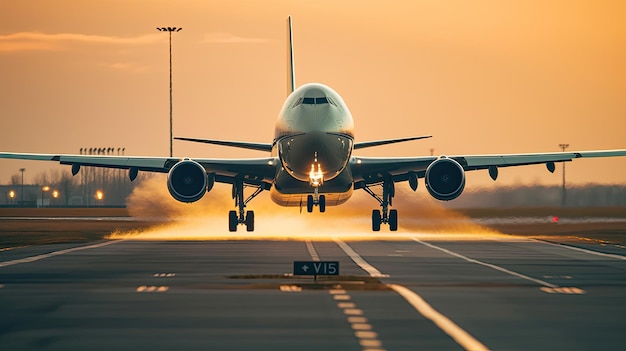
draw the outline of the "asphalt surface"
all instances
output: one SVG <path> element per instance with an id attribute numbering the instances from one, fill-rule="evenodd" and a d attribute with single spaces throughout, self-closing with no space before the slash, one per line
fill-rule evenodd
<path id="1" fill-rule="evenodd" d="M 263 240 L 161 241 L 117 240 L 85 244 L 44 245 L 0 251 L 0 350 L 9 350 L 311 350 L 612 350 L 623 349 L 626 344 L 626 261 L 625 249 L 588 244 L 575 247 L 517 238 L 486 238 L 482 240 L 457 240 L 453 237 L 440 238 L 415 234 L 398 240 L 344 241 L 267 241 Z M 291 276 L 294 261 L 319 260 L 340 262 L 340 276 L 333 279 Z"/>

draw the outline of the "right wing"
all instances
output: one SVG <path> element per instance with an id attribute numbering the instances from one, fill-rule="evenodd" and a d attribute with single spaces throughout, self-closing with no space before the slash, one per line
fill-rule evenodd
<path id="1" fill-rule="evenodd" d="M 580 158 L 612 157 L 621 156 L 626 156 L 626 149 L 619 149 L 615 150 L 605 150 L 570 152 L 542 153 L 514 154 L 472 155 L 462 155 L 448 156 L 448 158 L 453 159 L 459 163 L 465 171 L 469 171 L 502 167 L 507 167 L 537 164 L 546 164 L 549 170 L 554 171 L 554 162 L 565 162 Z M 391 177 L 395 182 L 408 180 L 412 172 L 419 178 L 423 178 L 429 165 L 439 158 L 434 156 L 410 157 L 364 157 L 354 156 L 350 162 L 351 171 L 357 186 L 379 183 L 387 177 Z"/>

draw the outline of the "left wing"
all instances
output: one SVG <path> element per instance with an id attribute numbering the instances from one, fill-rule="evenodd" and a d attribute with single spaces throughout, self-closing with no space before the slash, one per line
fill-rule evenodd
<path id="1" fill-rule="evenodd" d="M 137 171 L 142 171 L 166 173 L 177 163 L 183 160 L 179 158 L 165 157 L 121 156 L 109 156 L 62 154 L 11 153 L 0 152 L 0 158 L 11 159 L 53 161 L 66 165 L 71 165 L 73 175 L 79 172 L 81 166 L 89 166 L 106 168 L 129 169 L 132 178 Z M 275 176 L 276 168 L 280 163 L 276 157 L 267 157 L 265 158 L 235 159 L 203 158 L 189 158 L 204 167 L 207 173 L 214 173 L 218 182 L 231 183 L 233 178 L 237 176 L 243 177 L 245 183 L 256 184 L 271 181 Z"/>
<path id="2" fill-rule="evenodd" d="M 256 150 L 259 151 L 271 152 L 272 148 L 272 144 L 266 143 L 253 143 L 249 142 L 229 141 L 222 140 L 202 139 L 196 138 L 178 137 L 174 137 L 175 141 L 176 140 L 188 141 L 193 142 L 211 144 L 233 147 Z"/>
<path id="3" fill-rule="evenodd" d="M 549 170 L 554 171 L 554 162 L 565 162 L 580 158 L 611 157 L 626 156 L 626 148 L 616 150 L 605 150 L 570 152 L 514 154 L 476 155 L 462 155 L 448 156 L 448 158 L 453 159 L 459 163 L 465 171 L 505 167 L 539 164 L 546 164 Z M 368 184 L 381 182 L 386 176 L 391 176 L 394 182 L 408 180 L 411 173 L 417 174 L 418 178 L 423 178 L 429 165 L 439 158 L 434 156 L 390 158 L 386 157 L 361 157 L 355 156 L 350 160 L 350 165 L 355 182 L 364 182 Z"/>

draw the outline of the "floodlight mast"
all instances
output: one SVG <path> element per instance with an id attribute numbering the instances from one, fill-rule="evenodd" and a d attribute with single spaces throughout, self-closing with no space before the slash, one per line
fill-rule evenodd
<path id="1" fill-rule="evenodd" d="M 183 29 L 180 27 L 157 27 L 156 30 L 163 32 L 168 32 L 169 36 L 169 82 L 170 104 L 170 120 L 169 137 L 170 157 L 173 157 L 173 114 L 172 83 L 172 32 L 178 32 Z"/>

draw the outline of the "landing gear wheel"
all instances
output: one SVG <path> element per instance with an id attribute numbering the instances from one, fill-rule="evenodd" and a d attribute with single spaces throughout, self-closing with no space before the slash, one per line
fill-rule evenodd
<path id="1" fill-rule="evenodd" d="M 229 230 L 230 232 L 234 232 L 237 231 L 238 219 L 237 212 L 235 211 L 229 211 Z"/>
<path id="2" fill-rule="evenodd" d="M 325 195 L 320 195 L 319 198 L 319 209 L 321 213 L 323 213 L 325 212 L 326 202 Z"/>
<path id="3" fill-rule="evenodd" d="M 310 213 L 313 211 L 314 201 L 313 202 L 313 197 L 312 195 L 308 195 L 307 198 L 307 212 Z"/>
<path id="4" fill-rule="evenodd" d="M 398 217 L 397 210 L 393 209 L 389 211 L 389 225 L 390 231 L 397 231 L 398 227 Z"/>
<path id="5" fill-rule="evenodd" d="M 372 213 L 372 230 L 375 231 L 380 231 L 381 224 L 382 220 L 381 215 L 381 211 L 379 210 L 373 210 Z"/>
<path id="6" fill-rule="evenodd" d="M 246 216 L 245 222 L 247 231 L 250 232 L 254 231 L 254 211 L 247 211 Z"/>

